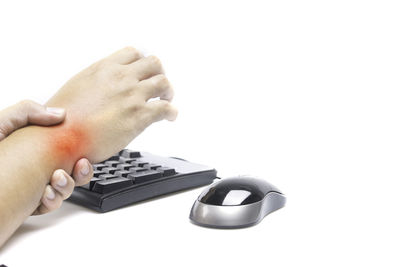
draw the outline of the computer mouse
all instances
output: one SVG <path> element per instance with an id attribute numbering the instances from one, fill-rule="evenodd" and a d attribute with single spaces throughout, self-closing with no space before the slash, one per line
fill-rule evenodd
<path id="1" fill-rule="evenodd" d="M 263 179 L 255 178 L 248 176 L 237 176 L 239 177 L 226 178 L 212 184 L 202 192 L 193 205 L 189 217 L 192 222 L 198 225 L 215 228 L 239 228 L 252 226 L 258 223 L 268 214 L 283 207 L 286 202 L 286 197 L 281 191 L 274 186 Z"/>

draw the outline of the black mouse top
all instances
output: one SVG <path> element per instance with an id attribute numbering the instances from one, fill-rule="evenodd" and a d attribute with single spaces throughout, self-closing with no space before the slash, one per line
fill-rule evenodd
<path id="1" fill-rule="evenodd" d="M 254 203 L 260 201 L 270 192 L 282 193 L 278 189 L 264 180 L 245 176 L 236 177 L 223 179 L 219 182 L 212 185 L 199 196 L 198 200 L 203 203 L 211 205 L 226 206 L 233 206 L 244 205 Z"/>

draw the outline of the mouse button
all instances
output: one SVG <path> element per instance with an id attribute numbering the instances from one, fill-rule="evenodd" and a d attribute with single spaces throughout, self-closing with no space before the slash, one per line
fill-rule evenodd
<path id="1" fill-rule="evenodd" d="M 256 202 L 263 200 L 262 199 L 261 195 L 255 193 L 245 188 L 240 189 L 232 190 L 231 190 L 226 194 L 224 200 L 223 198 L 222 205 L 224 206 L 228 206 L 243 205 L 250 204 Z"/>
<path id="2" fill-rule="evenodd" d="M 216 186 L 212 186 L 202 192 L 198 198 L 199 201 L 206 204 L 215 205 L 222 205 L 223 200 L 226 194 L 221 190 L 216 190 Z"/>
<path id="3" fill-rule="evenodd" d="M 245 182 L 247 181 L 240 178 L 236 178 L 232 179 L 226 179 L 212 185 L 201 194 L 198 199 L 201 202 L 206 204 L 224 206 L 233 206 L 249 204 L 260 201 L 264 198 L 265 194 L 258 187 L 252 183 Z"/>
<path id="4" fill-rule="evenodd" d="M 270 192 L 276 192 L 280 193 L 280 192 L 276 187 L 264 180 L 257 178 L 243 177 L 242 183 L 248 185 L 252 190 L 258 194 L 263 198 Z"/>
<path id="5" fill-rule="evenodd" d="M 245 199 L 244 197 L 240 204 L 241 205 L 251 204 L 259 201 L 263 200 L 264 195 L 254 193 L 253 191 L 251 194 L 249 194 Z"/>

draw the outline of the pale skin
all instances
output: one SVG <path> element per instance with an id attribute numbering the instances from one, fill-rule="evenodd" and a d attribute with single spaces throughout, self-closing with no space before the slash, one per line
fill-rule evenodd
<path id="1" fill-rule="evenodd" d="M 0 184 L 0 247 L 32 212 L 39 213 L 38 207 L 45 206 L 44 212 L 56 208 L 72 190 L 74 184 L 81 178 L 83 182 L 88 182 L 78 174 L 87 158 L 92 163 L 104 160 L 122 149 L 146 128 L 153 123 L 164 119 L 172 121 L 177 117 L 177 110 L 171 104 L 173 91 L 164 73 L 160 62 L 155 56 L 143 57 L 135 48 L 127 47 L 97 62 L 76 75 L 61 88 L 44 106 L 66 109 L 65 120 L 56 126 L 45 126 L 29 125 L 13 132 L 0 142 Z M 76 182 L 68 175 L 68 191 L 57 186 L 57 176 L 62 170 L 74 176 Z M 57 205 L 52 206 L 46 201 L 50 188 L 59 199 L 53 199 Z"/>
<path id="2" fill-rule="evenodd" d="M 21 128 L 31 125 L 51 126 L 62 122 L 65 118 L 65 110 L 61 108 L 45 107 L 38 104 L 32 101 L 25 100 L 4 110 L 0 111 L 0 142 L 3 140 L 13 132 Z M 81 159 L 74 165 L 73 178 L 64 171 L 60 169 L 55 171 L 52 176 L 50 182 L 46 187 L 39 205 L 32 215 L 39 215 L 47 213 L 60 207 L 63 201 L 71 195 L 75 186 L 79 186 L 88 183 L 93 175 L 93 167 L 87 159 Z"/>

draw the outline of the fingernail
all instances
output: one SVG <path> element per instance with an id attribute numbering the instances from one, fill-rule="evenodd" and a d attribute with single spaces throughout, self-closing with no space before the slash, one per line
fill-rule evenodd
<path id="1" fill-rule="evenodd" d="M 67 184 L 67 180 L 64 174 L 62 173 L 60 173 L 59 176 L 57 183 L 58 186 L 63 187 Z"/>
<path id="2" fill-rule="evenodd" d="M 80 171 L 83 176 L 87 176 L 88 175 L 90 171 L 89 166 L 87 163 L 85 163 L 81 170 L 82 171 Z"/>
<path id="3" fill-rule="evenodd" d="M 47 112 L 54 114 L 58 116 L 62 115 L 65 111 L 66 110 L 62 108 L 48 107 L 46 108 Z"/>
<path id="4" fill-rule="evenodd" d="M 53 190 L 51 188 L 47 187 L 46 190 L 46 198 L 50 200 L 56 199 L 55 198 L 55 194 Z"/>

